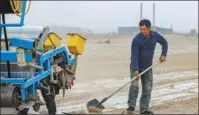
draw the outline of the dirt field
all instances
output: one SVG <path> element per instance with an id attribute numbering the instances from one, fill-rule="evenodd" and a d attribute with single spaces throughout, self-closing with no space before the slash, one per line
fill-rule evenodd
<path id="1" fill-rule="evenodd" d="M 73 88 L 67 94 L 65 98 L 58 96 L 57 97 L 58 110 L 60 111 L 80 113 L 84 112 L 87 113 L 86 104 L 89 100 L 96 98 L 100 100 L 104 97 L 110 94 L 118 88 L 130 80 L 129 77 L 130 50 L 131 40 L 132 40 L 131 36 L 109 37 L 99 37 L 97 38 L 91 37 L 87 37 L 87 42 L 84 54 L 79 57 L 77 73 L 75 84 Z M 183 114 L 187 113 L 192 114 L 198 113 L 198 45 L 198 37 L 190 37 L 170 35 L 165 35 L 165 37 L 168 41 L 169 47 L 167 60 L 166 62 L 156 66 L 153 70 L 154 70 L 154 86 L 152 94 L 151 103 L 151 109 L 156 113 L 171 113 Z M 129 85 L 104 104 L 105 108 L 102 113 L 120 113 L 127 108 L 127 103 L 128 97 Z M 161 46 L 157 45 L 155 53 L 154 62 L 157 60 L 161 52 Z M 110 38 L 110 45 L 102 42 L 109 38 Z M 139 113 L 139 103 L 137 104 L 136 112 Z M 138 98 L 138 103 L 139 101 L 139 96 Z"/>
<path id="2" fill-rule="evenodd" d="M 101 36 L 94 37 L 88 36 L 87 40 L 84 54 L 79 57 L 76 78 L 74 85 L 71 90 L 68 90 L 65 97 L 63 99 L 62 94 L 56 97 L 57 105 L 59 113 L 63 112 L 72 113 L 88 113 L 86 106 L 87 102 L 95 98 L 100 100 L 107 96 L 121 86 L 126 83 L 130 80 L 129 72 L 130 54 L 130 47 L 132 39 L 131 36 L 117 36 L 113 37 Z M 150 107 L 155 113 L 159 113 L 164 114 L 164 113 L 173 114 L 198 114 L 198 37 L 190 37 L 171 35 L 165 35 L 165 37 L 168 41 L 169 47 L 167 61 L 157 66 L 153 69 L 154 73 L 154 85 L 151 100 Z M 127 108 L 129 86 L 128 86 L 103 104 L 106 108 L 101 112 L 112 114 L 125 114 L 124 110 Z M 161 46 L 157 45 L 155 52 L 154 62 L 158 60 L 158 58 L 161 53 Z M 140 87 L 139 94 L 135 113 L 139 113 L 139 101 L 141 93 L 141 89 Z M 40 113 L 46 113 L 46 107 L 42 105 Z M 110 44 L 103 43 L 106 39 L 110 39 Z"/>

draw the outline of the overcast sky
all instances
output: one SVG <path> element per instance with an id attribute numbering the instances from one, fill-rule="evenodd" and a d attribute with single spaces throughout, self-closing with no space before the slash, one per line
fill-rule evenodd
<path id="1" fill-rule="evenodd" d="M 97 32 L 117 31 L 116 30 L 118 26 L 137 26 L 140 19 L 140 1 L 75 1 L 33 1 L 29 14 L 25 17 L 25 24 L 33 26 L 36 25 L 54 25 L 73 26 L 87 28 L 89 28 Z M 150 1 L 143 1 L 143 18 L 149 18 L 152 23 L 153 3 L 156 3 L 156 25 L 169 28 L 172 23 L 174 31 L 183 32 L 189 32 L 193 28 L 198 29 L 198 1 L 154 1 L 156 2 Z"/>

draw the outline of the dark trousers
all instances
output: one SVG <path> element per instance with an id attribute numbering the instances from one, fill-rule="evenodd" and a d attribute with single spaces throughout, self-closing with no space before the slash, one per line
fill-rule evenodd
<path id="1" fill-rule="evenodd" d="M 143 112 L 148 110 L 151 97 L 151 95 L 153 84 L 153 73 L 151 68 L 149 71 L 148 71 L 144 74 L 137 80 L 133 81 L 130 86 L 129 95 L 128 106 L 131 106 L 135 108 L 136 104 L 137 96 L 138 98 L 139 84 L 139 79 L 141 79 L 142 87 L 142 94 L 140 100 L 140 111 Z M 131 80 L 134 76 L 134 74 L 135 70 L 130 67 L 130 74 Z M 138 72 L 140 72 L 140 73 L 144 70 L 142 70 Z"/>
<path id="2" fill-rule="evenodd" d="M 48 110 L 48 114 L 51 115 L 55 115 L 56 113 L 56 105 L 55 98 L 55 94 L 52 94 L 47 95 L 48 93 L 48 91 L 44 89 L 41 89 L 41 92 L 46 104 L 46 106 Z M 51 93 L 53 92 L 53 88 L 55 87 L 51 87 Z"/>

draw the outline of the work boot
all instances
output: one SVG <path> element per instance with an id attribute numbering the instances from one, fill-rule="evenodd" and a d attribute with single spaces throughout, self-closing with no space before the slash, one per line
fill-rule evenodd
<path id="1" fill-rule="evenodd" d="M 132 113 L 135 109 L 135 108 L 131 106 L 130 105 L 128 109 L 127 107 L 127 114 L 132 114 Z"/>
<path id="2" fill-rule="evenodd" d="M 141 112 L 141 114 L 146 115 L 153 115 L 153 112 L 151 111 L 143 111 L 145 112 Z"/>

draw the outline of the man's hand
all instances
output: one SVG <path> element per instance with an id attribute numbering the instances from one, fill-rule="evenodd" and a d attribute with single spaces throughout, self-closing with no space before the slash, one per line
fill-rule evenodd
<path id="1" fill-rule="evenodd" d="M 160 62 L 162 62 L 166 61 L 166 56 L 160 56 L 159 58 Z"/>
<path id="2" fill-rule="evenodd" d="M 135 71 L 134 74 L 134 76 L 138 79 L 139 78 L 138 74 L 139 76 L 139 71 Z"/>

